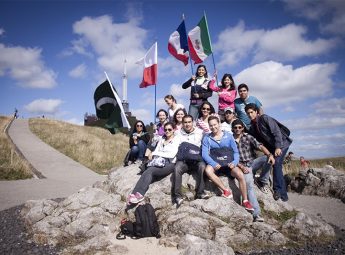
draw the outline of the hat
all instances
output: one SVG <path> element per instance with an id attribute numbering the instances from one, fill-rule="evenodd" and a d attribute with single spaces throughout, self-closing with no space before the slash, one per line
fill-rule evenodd
<path id="1" fill-rule="evenodd" d="M 234 109 L 230 107 L 228 107 L 224 109 L 224 113 L 226 113 L 227 111 L 231 111 L 229 112 L 234 113 Z"/>

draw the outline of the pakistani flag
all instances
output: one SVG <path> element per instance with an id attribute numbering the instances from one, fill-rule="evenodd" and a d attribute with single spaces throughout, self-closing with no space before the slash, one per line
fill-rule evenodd
<path id="1" fill-rule="evenodd" d="M 190 52 L 190 56 L 191 58 L 194 62 L 194 64 L 202 63 L 212 52 L 212 47 L 206 18 L 205 14 L 196 27 L 191 30 L 188 34 L 188 44 Z"/>
<path id="2" fill-rule="evenodd" d="M 130 126 L 127 119 L 122 106 L 121 101 L 116 91 L 108 79 L 105 81 L 96 88 L 94 95 L 94 99 L 96 111 L 96 114 L 99 119 L 107 119 L 105 126 L 111 133 L 115 133 L 115 129 L 118 128 L 125 127 L 130 128 Z"/>

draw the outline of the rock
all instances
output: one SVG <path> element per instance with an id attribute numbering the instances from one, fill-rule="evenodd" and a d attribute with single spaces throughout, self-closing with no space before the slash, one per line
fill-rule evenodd
<path id="1" fill-rule="evenodd" d="M 232 189 L 235 199 L 227 199 L 219 196 L 219 189 L 212 183 L 206 180 L 206 191 L 213 196 L 206 200 L 198 199 L 194 201 L 195 179 L 192 175 L 184 174 L 183 179 L 184 186 L 183 190 L 188 199 L 178 208 L 171 202 L 171 175 L 152 184 L 145 196 L 145 200 L 149 200 L 155 209 L 159 224 L 162 237 L 159 243 L 170 247 L 177 247 L 182 254 L 234 254 L 234 250 L 241 252 L 266 247 L 279 247 L 290 242 L 297 242 L 288 233 L 300 233 L 307 239 L 317 235 L 323 231 L 324 235 L 328 237 L 335 236 L 331 227 L 318 219 L 301 215 L 286 222 L 278 221 L 273 216 L 282 213 L 293 212 L 294 208 L 287 203 L 273 200 L 272 194 L 264 194 L 255 187 L 256 193 L 262 208 L 266 223 L 253 223 L 252 215 L 245 210 L 240 204 L 241 199 L 237 181 L 231 180 L 225 177 L 221 177 L 224 184 Z M 50 200 L 28 201 L 22 211 L 27 227 L 33 235 L 34 242 L 64 246 L 65 254 L 125 254 L 129 251 L 123 246 L 115 244 L 114 239 L 119 230 L 121 219 L 126 218 L 134 221 L 135 206 L 126 206 L 126 199 L 140 177 L 137 164 L 113 170 L 106 181 L 82 189 L 61 201 L 57 202 Z M 323 176 L 317 176 L 313 179 L 319 178 L 321 186 Z"/>

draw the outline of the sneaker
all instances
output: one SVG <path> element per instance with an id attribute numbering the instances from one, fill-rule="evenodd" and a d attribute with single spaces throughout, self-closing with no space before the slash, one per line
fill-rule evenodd
<path id="1" fill-rule="evenodd" d="M 144 196 L 142 195 L 138 192 L 135 193 L 136 200 L 137 198 L 138 203 L 144 200 Z"/>
<path id="2" fill-rule="evenodd" d="M 244 200 L 242 203 L 242 206 L 245 207 L 246 210 L 252 213 L 254 210 L 254 209 L 251 204 L 248 200 Z"/>
<path id="3" fill-rule="evenodd" d="M 175 199 L 177 206 L 179 206 L 183 203 L 184 199 L 180 197 L 179 197 Z"/>
<path id="4" fill-rule="evenodd" d="M 127 205 L 129 205 L 136 201 L 136 196 L 134 194 L 130 194 L 127 199 Z"/>
<path id="5" fill-rule="evenodd" d="M 210 198 L 210 195 L 206 193 L 202 193 L 201 195 L 197 195 L 196 198 L 197 199 L 206 199 Z"/>
<path id="6" fill-rule="evenodd" d="M 142 160 L 137 159 L 134 163 L 134 164 L 138 164 L 141 165 L 142 164 Z"/>
<path id="7" fill-rule="evenodd" d="M 256 185 L 257 185 L 260 190 L 261 191 L 266 194 L 268 194 L 270 191 L 268 184 L 263 183 L 257 178 L 255 178 L 254 181 Z"/>
<path id="8" fill-rule="evenodd" d="M 227 189 L 225 189 L 222 194 L 223 197 L 228 198 L 232 198 L 233 196 L 232 191 Z"/>
<path id="9" fill-rule="evenodd" d="M 130 204 L 137 204 L 143 200 L 144 200 L 144 195 L 143 197 L 140 193 L 136 192 L 135 194 L 130 194 L 128 198 L 129 205 Z"/>
<path id="10" fill-rule="evenodd" d="M 264 222 L 264 218 L 259 215 L 253 217 L 253 222 Z"/>
<path id="11" fill-rule="evenodd" d="M 287 202 L 288 200 L 288 196 L 284 197 L 281 197 L 281 199 L 283 202 Z"/>
<path id="12" fill-rule="evenodd" d="M 281 197 L 279 192 L 275 191 L 274 190 L 273 197 L 275 201 L 276 199 L 276 201 L 280 199 Z"/>

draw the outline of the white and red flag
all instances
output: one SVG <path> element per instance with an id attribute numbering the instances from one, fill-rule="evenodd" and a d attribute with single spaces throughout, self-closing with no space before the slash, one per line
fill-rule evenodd
<path id="1" fill-rule="evenodd" d="M 144 66 L 143 74 L 143 78 L 141 84 L 140 83 L 140 88 L 145 88 L 151 85 L 156 85 L 157 83 L 157 71 L 158 73 L 157 64 L 157 42 L 155 42 L 148 51 L 143 58 L 137 61 L 136 63 Z"/>

